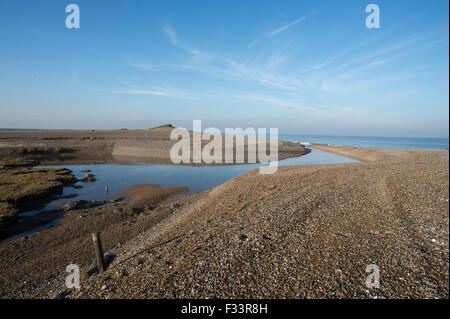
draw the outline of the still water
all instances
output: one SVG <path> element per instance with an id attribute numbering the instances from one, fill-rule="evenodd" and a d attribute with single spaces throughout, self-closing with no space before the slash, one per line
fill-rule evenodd
<path id="1" fill-rule="evenodd" d="M 76 183 L 83 188 L 65 187 L 63 193 L 45 207 L 41 209 L 21 213 L 19 221 L 28 218 L 38 218 L 41 213 L 52 211 L 59 204 L 72 200 L 108 200 L 118 197 L 117 194 L 136 184 L 155 184 L 162 187 L 185 186 L 189 188 L 189 193 L 195 193 L 221 184 L 252 169 L 258 168 L 268 164 L 253 164 L 199 167 L 175 165 L 149 164 L 134 164 L 130 165 L 110 164 L 93 164 L 89 165 L 70 165 L 48 166 L 42 167 L 65 167 L 71 170 L 77 179 L 82 179 L 88 170 L 95 176 L 96 181 L 89 184 L 80 182 Z M 299 157 L 282 160 L 278 162 L 279 166 L 307 165 L 322 164 L 352 163 L 358 161 L 319 150 L 313 149 L 309 154 Z M 23 237 L 54 225 L 61 218 L 56 218 L 48 223 L 28 230 L 5 239 L 4 241 L 11 241 Z M 109 193 L 104 192 L 108 186 Z"/>
<path id="2" fill-rule="evenodd" d="M 198 167 L 175 165 L 149 164 L 134 164 L 130 165 L 108 164 L 93 164 L 89 165 L 62 165 L 73 171 L 73 173 L 78 179 L 82 179 L 85 174 L 82 170 L 91 170 L 90 174 L 95 174 L 96 182 L 89 184 L 79 183 L 83 188 L 77 189 L 70 187 L 64 189 L 63 196 L 77 195 L 74 199 L 91 200 L 105 200 L 113 198 L 115 194 L 119 193 L 136 184 L 155 184 L 162 187 L 185 186 L 189 188 L 189 193 L 199 192 L 208 188 L 219 185 L 237 176 L 250 170 L 268 164 L 254 164 Z M 279 166 L 305 165 L 320 164 L 349 163 L 356 162 L 355 160 L 344 157 L 319 150 L 314 149 L 308 154 L 300 157 L 287 159 L 279 161 Z M 67 201 L 67 198 L 62 198 L 54 201 L 52 204 L 63 201 Z M 109 196 L 105 191 L 107 185 L 109 190 Z M 47 167 L 59 167 L 57 166 L 44 166 Z"/>

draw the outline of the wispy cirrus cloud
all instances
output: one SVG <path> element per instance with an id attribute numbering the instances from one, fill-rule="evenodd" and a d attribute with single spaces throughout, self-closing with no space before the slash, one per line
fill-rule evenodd
<path id="1" fill-rule="evenodd" d="M 409 47 L 422 41 L 423 41 L 423 38 L 413 38 L 395 44 L 390 46 L 384 47 L 374 51 L 364 54 L 360 54 L 352 57 L 348 59 L 343 63 L 335 67 L 331 67 L 328 71 L 330 73 L 347 70 L 357 65 L 365 64 L 366 63 L 370 63 L 376 59 L 381 56 L 385 56 L 391 53 L 397 54 L 398 50 Z M 403 55 L 407 55 L 408 51 L 404 51 Z"/>
<path id="2" fill-rule="evenodd" d="M 304 15 L 280 27 L 268 32 L 263 33 L 262 35 L 254 40 L 248 44 L 248 47 L 254 47 L 257 43 L 261 42 L 264 38 L 272 38 L 278 35 L 288 29 L 298 24 L 307 18 L 311 15 L 318 13 L 318 10 L 316 10 L 311 13 L 312 14 Z"/>
<path id="3" fill-rule="evenodd" d="M 229 92 L 229 94 L 196 92 L 165 87 L 135 88 L 121 89 L 118 93 L 134 94 L 183 99 L 198 100 L 208 98 L 228 98 L 232 96 L 237 99 L 249 101 L 260 101 L 270 105 L 295 109 L 303 111 L 325 112 L 334 113 L 338 110 L 342 112 L 357 112 L 356 108 L 335 106 L 325 107 L 326 103 L 312 103 L 304 102 L 312 99 L 302 99 L 302 92 L 308 92 L 309 96 L 321 97 L 325 94 L 334 94 L 343 95 L 369 89 L 373 86 L 392 81 L 406 81 L 413 76 L 410 72 L 400 73 L 386 71 L 382 76 L 373 76 L 371 71 L 378 67 L 391 64 L 414 51 L 410 50 L 430 40 L 429 37 L 418 37 L 379 47 L 373 51 L 372 38 L 364 40 L 350 46 L 343 51 L 333 53 L 323 61 L 311 67 L 300 67 L 296 70 L 283 68 L 283 64 L 288 64 L 292 58 L 288 50 L 278 48 L 273 52 L 261 51 L 255 54 L 234 55 L 218 52 L 210 52 L 198 49 L 192 45 L 181 40 L 174 28 L 166 26 L 163 30 L 173 45 L 188 54 L 183 56 L 183 63 L 172 63 L 155 65 L 143 63 L 135 63 L 130 66 L 144 70 L 153 71 L 161 68 L 174 68 L 199 72 L 212 77 L 247 82 L 252 85 L 258 84 L 271 89 L 263 94 L 260 90 L 250 93 Z M 273 37 L 304 20 L 308 16 L 303 16 L 265 35 Z M 419 70 L 415 75 L 420 76 Z"/>
<path id="4" fill-rule="evenodd" d="M 270 38 L 276 36 L 282 32 L 293 26 L 294 26 L 302 21 L 308 17 L 307 15 L 304 15 L 281 27 L 267 33 L 267 36 Z"/>
<path id="5" fill-rule="evenodd" d="M 177 35 L 174 29 L 168 26 L 164 26 L 166 27 L 163 27 L 164 32 L 167 34 L 173 44 L 176 45 L 178 44 L 178 40 Z"/>
<path id="6" fill-rule="evenodd" d="M 129 66 L 140 69 L 149 71 L 153 71 L 155 69 L 154 66 L 147 64 L 131 63 L 133 64 L 129 64 Z"/>
<path id="7" fill-rule="evenodd" d="M 174 45 L 182 49 L 191 53 L 192 54 L 198 54 L 202 53 L 198 50 L 178 40 L 177 34 L 175 30 L 175 29 L 169 26 L 165 26 L 164 28 L 163 26 L 163 30 L 169 38 L 173 45 Z"/>
<path id="8" fill-rule="evenodd" d="M 223 54 L 205 52 L 179 40 L 176 35 L 176 31 L 172 28 L 163 28 L 170 39 L 173 45 L 182 50 L 191 54 L 189 63 L 181 64 L 167 64 L 166 66 L 182 69 L 193 70 L 221 78 L 230 78 L 253 81 L 261 84 L 267 87 L 284 89 L 297 90 L 300 83 L 297 79 L 284 76 L 278 76 L 275 68 L 288 59 L 281 50 L 270 55 L 264 59 L 254 59 L 254 57 L 245 58 L 241 61 Z M 140 69 L 150 69 L 155 68 L 152 66 L 140 65 Z M 255 60 L 262 60 L 256 63 Z"/>
<path id="9" fill-rule="evenodd" d="M 162 69 L 172 68 L 175 69 L 194 70 L 198 70 L 198 68 L 192 65 L 182 64 L 173 64 L 169 63 L 163 64 L 156 64 L 136 63 L 127 64 L 128 66 L 146 71 L 156 71 Z"/>
<path id="10" fill-rule="evenodd" d="M 327 110 L 328 108 L 322 105 L 309 105 L 291 100 L 264 94 L 256 94 L 247 92 L 243 92 L 236 94 L 215 93 L 209 94 L 203 92 L 199 92 L 191 90 L 182 90 L 164 87 L 138 88 L 134 87 L 132 88 L 121 88 L 114 90 L 114 93 L 119 94 L 142 95 L 147 95 L 179 99 L 192 100 L 202 100 L 206 98 L 211 99 L 218 99 L 231 98 L 239 100 L 252 101 L 260 101 L 270 105 L 286 107 L 303 111 L 322 110 Z"/>
<path id="11" fill-rule="evenodd" d="M 195 92 L 191 90 L 184 90 L 176 89 L 168 87 L 151 87 L 145 88 L 129 87 L 126 88 L 119 88 L 114 90 L 114 93 L 120 94 L 141 95 L 148 95 L 160 97 L 165 97 L 179 99 L 193 100 L 211 97 L 215 95 L 205 93 Z"/>
<path id="12" fill-rule="evenodd" d="M 324 109 L 324 107 L 315 105 L 309 105 L 286 99 L 280 99 L 280 98 L 268 95 L 254 94 L 240 94 L 238 95 L 234 95 L 234 97 L 239 99 L 246 100 L 260 101 L 276 106 L 280 106 L 294 109 L 304 111 L 315 111 L 319 110 Z"/>

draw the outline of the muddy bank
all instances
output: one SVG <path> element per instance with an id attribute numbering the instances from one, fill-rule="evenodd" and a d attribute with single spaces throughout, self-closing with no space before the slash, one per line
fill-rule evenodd
<path id="1" fill-rule="evenodd" d="M 87 265 L 91 263 L 93 254 L 92 241 L 90 233 L 100 231 L 102 235 L 102 239 L 106 252 L 114 247 L 119 246 L 155 225 L 188 202 L 187 198 L 171 199 L 171 195 L 186 191 L 184 187 L 164 189 L 154 185 L 139 185 L 124 192 L 131 200 L 119 197 L 109 201 L 71 201 L 53 213 L 62 218 L 51 227 L 13 241 L 0 243 L 0 297 L 32 297 L 36 290 L 46 288 L 59 274 L 63 274 L 67 265 L 71 263 L 82 265 Z M 114 256 L 109 254 L 109 261 L 113 260 Z M 85 272 L 86 277 L 93 274 Z"/>
<path id="2" fill-rule="evenodd" d="M 134 130 L 89 130 L 31 131 L 0 131 L 0 157 L 19 157 L 39 161 L 42 165 L 103 163 L 156 163 L 171 164 L 170 155 L 170 149 L 177 141 L 170 141 L 170 135 L 174 127 L 170 125 L 165 125 L 154 128 Z M 278 141 L 278 158 L 283 159 L 307 154 L 309 150 L 296 143 Z M 236 146 L 231 152 L 236 153 Z M 204 140 L 202 146 L 208 143 Z M 206 165 L 204 162 L 196 165 Z M 222 152 L 225 154 L 225 147 Z M 192 142 L 192 132 L 190 134 Z M 191 151 L 193 144 L 191 141 Z M 245 149 L 247 150 L 248 142 Z"/>
<path id="3" fill-rule="evenodd" d="M 14 223 L 17 219 L 17 215 L 22 211 L 44 206 L 50 201 L 53 195 L 62 193 L 63 187 L 74 184 L 78 180 L 72 175 L 70 170 L 62 168 L 32 168 L 26 167 L 31 165 L 30 161 L 18 159 L 4 159 L 0 161 L 3 168 L 0 168 L 0 236 L 4 237 L 3 231 L 7 225 Z"/>

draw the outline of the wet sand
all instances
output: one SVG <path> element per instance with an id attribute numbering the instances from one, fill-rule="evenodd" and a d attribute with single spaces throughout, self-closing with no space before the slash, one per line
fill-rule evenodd
<path id="1" fill-rule="evenodd" d="M 329 147 L 319 146 L 318 148 L 362 160 L 351 164 L 280 167 L 276 174 L 262 176 L 253 170 L 217 187 L 185 197 L 164 199 L 150 211 L 126 208 L 127 201 L 113 203 L 101 210 L 77 210 L 66 212 L 61 224 L 14 242 L 0 244 L 0 295 L 5 297 L 128 298 L 263 298 L 449 298 L 449 221 L 448 208 L 449 172 L 448 151 L 434 151 Z M 92 271 L 94 259 L 89 233 L 99 228 L 103 230 L 106 253 L 114 257 L 103 277 Z M 81 290 L 69 290 L 64 287 L 66 265 L 73 262 L 80 265 L 82 274 Z M 380 289 L 369 289 L 365 286 L 366 268 L 370 263 L 380 266 Z"/>

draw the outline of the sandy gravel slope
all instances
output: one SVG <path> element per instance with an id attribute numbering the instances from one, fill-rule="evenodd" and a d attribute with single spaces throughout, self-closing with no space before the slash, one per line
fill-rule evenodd
<path id="1" fill-rule="evenodd" d="M 201 298 L 205 297 L 274 298 L 449 298 L 449 218 L 448 211 L 449 187 L 448 151 L 425 151 L 397 152 L 375 150 L 382 157 L 391 152 L 389 160 L 339 165 L 281 167 L 275 175 L 258 176 L 258 171 L 252 171 L 213 189 L 194 196 L 191 204 L 182 207 L 169 217 L 121 247 L 111 250 L 117 257 L 103 277 L 95 275 L 83 277 L 81 290 L 63 291 L 63 281 L 57 282 L 52 291 L 41 291 L 41 296 L 54 297 L 57 289 L 63 292 L 58 295 L 73 298 L 97 297 L 120 298 Z M 367 264 L 375 264 L 380 267 L 381 283 L 379 289 L 368 289 L 365 285 Z"/>

